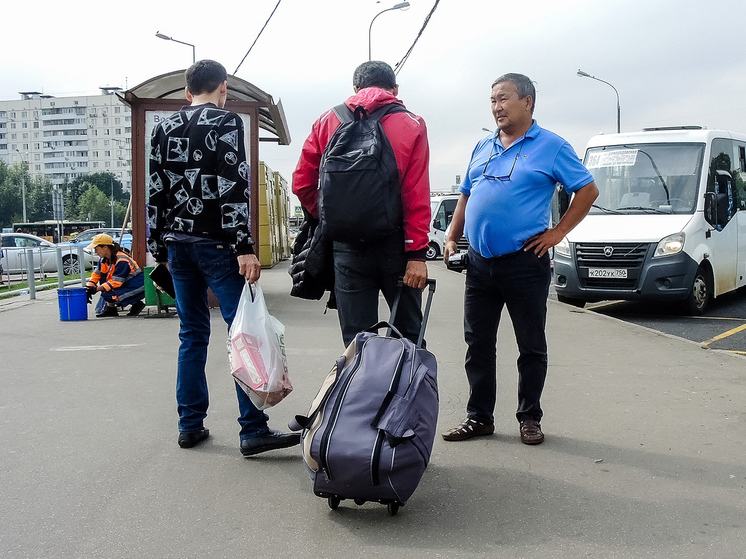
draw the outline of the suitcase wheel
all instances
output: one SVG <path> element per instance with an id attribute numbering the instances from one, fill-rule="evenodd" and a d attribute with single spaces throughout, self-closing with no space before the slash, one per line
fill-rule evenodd
<path id="1" fill-rule="evenodd" d="M 398 502 L 391 502 L 387 504 L 388 513 L 391 517 L 396 515 L 398 511 L 400 506 Z"/>
<path id="2" fill-rule="evenodd" d="M 332 496 L 328 497 L 328 504 L 331 510 L 336 510 L 341 502 L 341 498 L 337 496 Z"/>
<path id="3" fill-rule="evenodd" d="M 355 498 L 354 501 L 356 505 L 361 506 L 365 504 L 366 502 L 365 500 L 360 498 Z"/>

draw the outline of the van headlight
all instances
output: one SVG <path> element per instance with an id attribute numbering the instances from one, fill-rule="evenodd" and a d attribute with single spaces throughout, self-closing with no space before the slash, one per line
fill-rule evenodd
<path id="1" fill-rule="evenodd" d="M 563 237 L 563 238 L 554 248 L 556 254 L 569 258 L 571 255 L 570 244 L 567 237 Z"/>
<path id="2" fill-rule="evenodd" d="M 672 255 L 680 253 L 684 249 L 685 234 L 682 232 L 664 237 L 658 244 L 653 257 L 658 257 Z"/>

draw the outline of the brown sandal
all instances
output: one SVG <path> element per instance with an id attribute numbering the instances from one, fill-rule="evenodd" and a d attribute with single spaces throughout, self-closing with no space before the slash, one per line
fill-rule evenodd
<path id="1" fill-rule="evenodd" d="M 442 438 L 447 441 L 462 441 L 477 436 L 491 435 L 494 431 L 494 424 L 485 424 L 470 418 L 467 418 L 456 427 L 442 434 Z"/>

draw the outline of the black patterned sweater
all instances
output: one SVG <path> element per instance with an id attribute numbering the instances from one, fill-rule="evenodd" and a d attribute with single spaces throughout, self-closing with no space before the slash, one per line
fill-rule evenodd
<path id="1" fill-rule="evenodd" d="M 169 233 L 226 242 L 234 247 L 238 255 L 253 253 L 249 216 L 250 174 L 245 151 L 243 122 L 238 115 L 210 103 L 186 107 L 157 124 L 151 137 L 148 214 L 150 233 L 148 247 L 158 263 L 168 260 L 163 236 Z"/>

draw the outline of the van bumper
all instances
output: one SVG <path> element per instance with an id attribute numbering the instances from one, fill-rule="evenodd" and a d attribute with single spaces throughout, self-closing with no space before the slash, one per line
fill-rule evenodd
<path id="1" fill-rule="evenodd" d="M 612 279 L 602 280 L 590 285 L 588 268 L 576 265 L 573 259 L 555 253 L 553 283 L 558 295 L 590 302 L 605 300 L 634 300 L 639 299 L 662 300 L 683 300 L 689 295 L 699 264 L 685 253 L 655 258 L 648 256 L 640 267 L 627 272 L 633 278 L 624 282 Z"/>

